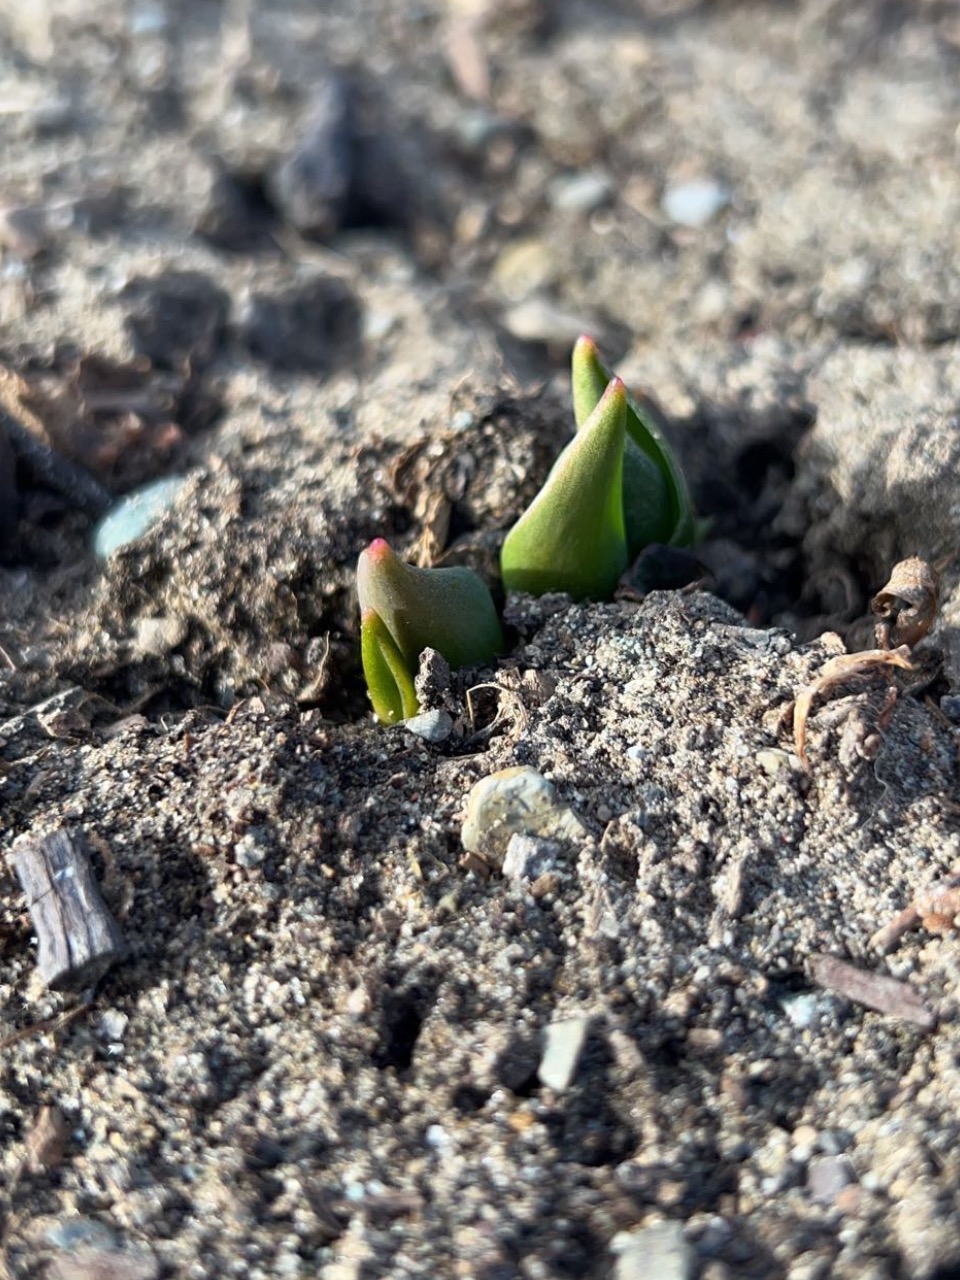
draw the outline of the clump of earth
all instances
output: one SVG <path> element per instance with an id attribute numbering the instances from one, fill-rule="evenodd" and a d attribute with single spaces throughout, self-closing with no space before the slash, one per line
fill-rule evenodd
<path id="1" fill-rule="evenodd" d="M 0 841 L 5 857 L 0 913 L 0 1275 L 20 1278 L 382 1277 L 943 1280 L 960 1273 L 958 952 L 952 911 L 888 929 L 936 881 L 949 890 L 958 867 L 960 283 L 957 278 L 956 21 L 944 6 L 807 3 L 800 6 L 477 4 L 242 5 L 142 2 L 117 11 L 54 3 L 0 10 L 5 171 L 0 229 Z M 608 604 L 502 595 L 497 550 L 573 430 L 566 362 L 578 332 L 594 333 L 611 365 L 661 404 L 705 526 L 695 584 L 665 591 L 648 563 Z M 386 729 L 372 719 L 360 669 L 354 574 L 358 552 L 381 535 L 412 562 L 469 564 L 486 576 L 503 611 L 510 647 L 490 668 L 448 674 L 428 654 L 418 682 L 427 723 Z M 62 830 L 83 841 L 130 954 L 90 990 L 50 992 L 37 975 L 34 923 L 8 857 L 19 842 Z M 802 760 L 791 706 L 835 658 L 875 645 L 869 601 L 907 556 L 922 556 L 941 576 L 939 616 L 904 670 L 850 678 L 811 702 Z M 92 551 L 96 520 L 142 483 L 177 474 L 185 483 L 148 532 L 102 558 Z M 477 784 L 527 796 L 527 818 L 476 832 Z"/>

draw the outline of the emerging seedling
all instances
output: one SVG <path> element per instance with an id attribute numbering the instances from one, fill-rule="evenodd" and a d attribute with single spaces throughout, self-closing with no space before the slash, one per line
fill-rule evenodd
<path id="1" fill-rule="evenodd" d="M 504 587 L 539 595 L 552 591 L 565 592 L 576 598 L 608 599 L 628 564 L 628 548 L 624 521 L 623 472 L 627 406 L 626 390 L 620 379 L 613 379 L 599 398 L 588 418 L 558 459 L 534 501 L 508 534 L 500 554 Z"/>
<path id="2" fill-rule="evenodd" d="M 551 591 L 565 592 L 576 598 L 610 598 L 622 573 L 648 545 L 657 544 L 685 547 L 694 543 L 698 529 L 684 475 L 651 411 L 645 409 L 603 365 L 592 338 L 579 338 L 571 362 L 576 435 L 558 459 L 539 494 L 507 536 L 500 560 L 505 587 L 538 595 Z"/>
<path id="3" fill-rule="evenodd" d="M 372 608 L 361 612 L 361 658 L 370 697 L 376 716 L 385 723 L 394 724 L 418 714 L 419 709 L 412 673 L 381 617 Z"/>
<path id="4" fill-rule="evenodd" d="M 644 405 L 628 391 L 626 395 L 626 442 L 624 454 L 623 499 L 629 559 L 631 563 L 644 547 L 654 543 L 691 547 L 696 540 L 696 518 L 684 474 L 652 410 Z M 610 382 L 612 375 L 600 358 L 596 343 L 588 336 L 581 336 L 575 345 L 572 358 L 572 384 L 575 418 L 578 429 L 582 429 Z"/>
<path id="5" fill-rule="evenodd" d="M 376 539 L 359 557 L 357 580 L 361 617 L 361 656 L 370 698 L 378 718 L 391 725 L 416 714 L 419 709 L 414 690 L 414 677 L 420 655 L 427 646 L 437 650 L 454 669 L 488 662 L 503 646 L 502 634 L 494 603 L 482 579 L 472 570 L 462 567 L 420 569 L 399 559 L 384 539 Z"/>

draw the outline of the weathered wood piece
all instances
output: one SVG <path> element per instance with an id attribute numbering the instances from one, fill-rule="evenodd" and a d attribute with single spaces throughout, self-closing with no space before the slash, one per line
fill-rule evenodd
<path id="1" fill-rule="evenodd" d="M 52 990 L 81 989 L 95 984 L 111 966 L 126 955 L 128 948 L 121 932 L 102 899 L 82 836 L 61 830 L 40 838 L 24 838 L 14 847 L 11 858 L 24 891 L 38 943 L 38 967 L 42 978 Z"/>
<path id="2" fill-rule="evenodd" d="M 908 984 L 874 972 L 860 969 L 836 957 L 816 952 L 810 958 L 810 972 L 814 982 L 825 989 L 842 995 L 855 1002 L 886 1015 L 908 1021 L 926 1030 L 932 1029 L 936 1024 L 936 1015 L 924 1002 L 921 996 Z"/>

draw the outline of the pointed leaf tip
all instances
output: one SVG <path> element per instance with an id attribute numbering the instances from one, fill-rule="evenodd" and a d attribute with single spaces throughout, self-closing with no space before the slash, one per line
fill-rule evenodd
<path id="1" fill-rule="evenodd" d="M 538 496 L 508 534 L 501 551 L 501 566 L 505 587 L 538 595 L 551 591 L 565 592 L 576 598 L 608 599 L 627 564 L 622 492 L 627 403 L 626 390 L 620 379 L 611 379 L 582 427 L 557 460 Z"/>
<path id="2" fill-rule="evenodd" d="M 651 408 L 627 392 L 626 442 L 624 460 L 624 504 L 629 553 L 632 559 L 647 545 L 656 541 L 686 547 L 696 540 L 697 528 L 689 491 L 680 464 Z M 609 384 L 610 375 L 600 356 L 596 343 L 584 335 L 575 345 L 571 367 L 574 412 L 578 428 L 582 427 Z"/>

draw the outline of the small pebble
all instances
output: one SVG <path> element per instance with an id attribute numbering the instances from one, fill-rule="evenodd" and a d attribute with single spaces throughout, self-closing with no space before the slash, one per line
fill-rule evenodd
<path id="1" fill-rule="evenodd" d="M 655 1224 L 629 1232 L 619 1232 L 611 1242 L 611 1249 L 617 1256 L 613 1275 L 615 1280 L 686 1280 L 693 1274 L 694 1253 L 684 1237 L 682 1223 L 669 1221 Z"/>
<path id="2" fill-rule="evenodd" d="M 793 1026 L 801 1030 L 808 1029 L 817 1023 L 818 1017 L 820 996 L 813 993 L 804 993 L 784 999 L 781 1003 L 787 1018 Z"/>
<path id="3" fill-rule="evenodd" d="M 122 497 L 99 523 L 94 532 L 93 548 L 96 555 L 105 560 L 117 551 L 145 535 L 177 501 L 187 482 L 185 477 L 169 476 L 152 482 Z"/>
<path id="4" fill-rule="evenodd" d="M 941 697 L 939 705 L 942 712 L 946 717 L 956 723 L 960 723 L 960 696 L 949 694 Z"/>
<path id="5" fill-rule="evenodd" d="M 584 314 L 564 310 L 542 297 L 532 297 L 502 313 L 502 322 L 507 331 L 519 340 L 527 342 L 538 342 L 572 347 L 579 335 L 596 327 Z"/>
<path id="6" fill-rule="evenodd" d="M 236 844 L 234 848 L 234 856 L 236 864 L 246 869 L 253 869 L 260 866 L 265 860 L 269 851 L 259 834 L 257 828 L 251 828 Z"/>
<path id="7" fill-rule="evenodd" d="M 45 1239 L 51 1245 L 59 1249 L 70 1250 L 82 1248 L 95 1249 L 114 1249 L 117 1245 L 117 1238 L 112 1229 L 97 1219 L 88 1217 L 74 1217 L 60 1221 L 49 1228 L 45 1233 Z"/>
<path id="8" fill-rule="evenodd" d="M 731 194 L 729 189 L 712 180 L 692 180 L 667 187 L 661 202 L 662 211 L 675 224 L 690 228 L 698 228 L 707 224 L 729 203 Z"/>
<path id="9" fill-rule="evenodd" d="M 463 846 L 469 852 L 477 853 L 498 867 L 503 863 L 512 834 L 519 833 L 561 840 L 580 841 L 588 835 L 587 829 L 571 808 L 560 801 L 551 783 L 534 769 L 523 766 L 497 771 L 476 783 L 467 797 L 467 811 L 461 834 Z"/>
<path id="10" fill-rule="evenodd" d="M 756 752 L 756 761 L 768 775 L 774 776 L 783 769 L 790 767 L 793 757 L 787 752 L 778 748 L 766 748 Z"/>
<path id="11" fill-rule="evenodd" d="M 149 617 L 138 620 L 135 633 L 135 643 L 138 650 L 147 656 L 163 657 L 179 646 L 186 637 L 188 629 L 186 621 L 181 617 Z"/>
<path id="12" fill-rule="evenodd" d="M 546 243 L 537 239 L 523 239 L 507 245 L 500 253 L 492 268 L 492 281 L 502 296 L 510 301 L 520 301 L 551 282 L 556 273 L 556 260 Z"/>
<path id="13" fill-rule="evenodd" d="M 532 881 L 553 870 L 556 865 L 559 845 L 554 841 L 514 833 L 510 838 L 501 870 L 506 878 L 520 882 Z"/>
<path id="14" fill-rule="evenodd" d="M 142 1250 L 111 1250 L 85 1248 L 74 1253 L 55 1256 L 44 1271 L 45 1280 L 156 1280 L 160 1273 L 159 1263 L 152 1255 Z"/>
<path id="15" fill-rule="evenodd" d="M 593 211 L 608 201 L 612 193 L 613 185 L 610 176 L 598 170 L 559 175 L 548 187 L 548 199 L 553 208 L 561 212 L 588 213 Z"/>
<path id="16" fill-rule="evenodd" d="M 509 132 L 509 126 L 504 120 L 481 107 L 462 111 L 453 123 L 453 133 L 454 141 L 463 154 L 470 156 L 480 156 L 494 139 Z"/>
<path id="17" fill-rule="evenodd" d="M 129 1016 L 118 1010 L 106 1010 L 100 1018 L 100 1029 L 106 1040 L 117 1043 L 123 1039 L 129 1022 Z"/>
<path id="18" fill-rule="evenodd" d="M 438 743 L 446 740 L 453 731 L 453 720 L 451 716 L 445 709 L 427 711 L 401 722 L 400 727 L 412 734 L 428 742 Z"/>
<path id="19" fill-rule="evenodd" d="M 826 1156 L 812 1160 L 807 1175 L 807 1189 L 812 1199 L 820 1204 L 832 1204 L 841 1191 L 855 1181 L 854 1176 L 849 1164 L 844 1158 L 837 1156 Z"/>
<path id="20" fill-rule="evenodd" d="M 543 1049 L 537 1073 L 541 1083 L 558 1092 L 566 1090 L 573 1080 L 592 1020 L 587 1017 L 577 1017 L 548 1024 L 545 1032 Z"/>
<path id="21" fill-rule="evenodd" d="M 393 330 L 397 323 L 397 317 L 393 312 L 383 309 L 369 309 L 364 312 L 362 320 L 362 334 L 364 342 L 374 343 L 383 340 Z"/>
<path id="22" fill-rule="evenodd" d="M 462 409 L 455 412 L 452 417 L 450 424 L 450 429 L 454 432 L 460 432 L 468 430 L 473 427 L 476 421 L 475 415 L 467 409 Z"/>

